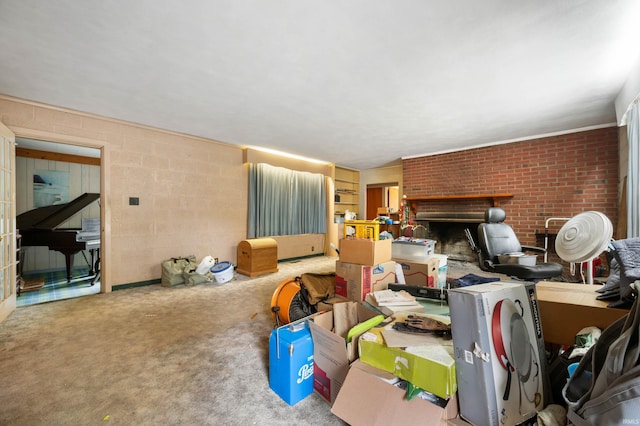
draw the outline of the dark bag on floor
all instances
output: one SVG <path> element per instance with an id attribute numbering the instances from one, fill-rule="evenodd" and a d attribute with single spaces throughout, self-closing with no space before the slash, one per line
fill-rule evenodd
<path id="1" fill-rule="evenodd" d="M 194 272 L 198 265 L 194 254 L 189 256 L 173 258 L 166 260 L 161 263 L 162 274 L 161 279 L 161 286 L 169 287 L 185 283 L 184 273 L 193 270 Z"/>
<path id="2" fill-rule="evenodd" d="M 335 273 L 327 273 L 323 274 L 319 273 L 303 273 L 300 278 L 301 287 L 301 291 L 306 297 L 310 305 L 316 305 L 320 302 L 332 297 L 335 295 Z"/>
<path id="3" fill-rule="evenodd" d="M 569 377 L 568 367 L 572 364 L 580 362 L 582 356 L 571 358 L 569 358 L 575 347 L 576 346 L 571 346 L 562 353 L 557 355 L 549 365 L 548 369 L 549 373 L 551 393 L 551 401 L 549 402 L 559 405 L 566 406 L 566 403 L 563 397 L 563 389 L 566 384 Z"/>
<path id="4" fill-rule="evenodd" d="M 583 358 L 563 389 L 563 396 L 568 406 L 567 421 L 577 425 L 599 425 L 624 424 L 625 419 L 630 424 L 636 424 L 640 419 L 640 312 L 637 296 L 629 313 L 612 324 L 603 331 L 599 339 L 589 350 Z"/>

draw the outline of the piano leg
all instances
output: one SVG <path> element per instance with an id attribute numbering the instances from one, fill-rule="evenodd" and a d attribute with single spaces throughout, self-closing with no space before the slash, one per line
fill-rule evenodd
<path id="1" fill-rule="evenodd" d="M 89 262 L 84 251 L 78 250 L 64 250 L 58 249 L 65 257 L 67 277 L 67 282 L 70 282 L 72 278 L 72 274 L 74 259 L 74 255 L 80 251 L 89 265 L 90 272 L 89 276 L 96 274 L 96 277 L 99 273 L 99 263 L 100 261 L 99 248 L 89 250 L 91 254 L 91 262 Z M 90 284 L 93 285 L 95 281 L 95 277 Z M 96 253 L 97 251 L 97 262 L 95 259 Z"/>
<path id="2" fill-rule="evenodd" d="M 72 276 L 71 270 L 72 272 L 73 264 L 73 257 L 75 253 L 73 254 L 68 253 L 64 253 L 65 257 L 66 267 L 67 280 L 68 284 L 71 280 Z"/>
<path id="3" fill-rule="evenodd" d="M 90 249 L 89 252 L 91 257 L 91 261 L 89 262 L 87 262 L 89 267 L 89 276 L 93 276 L 95 274 L 95 270 L 94 266 L 96 261 L 95 259 L 96 253 L 96 249 Z"/>
<path id="4" fill-rule="evenodd" d="M 92 267 L 93 269 L 91 272 L 92 274 L 95 273 L 95 275 L 91 282 L 92 287 L 95 283 L 100 277 L 100 249 L 98 248 L 91 250 L 92 263 Z"/>

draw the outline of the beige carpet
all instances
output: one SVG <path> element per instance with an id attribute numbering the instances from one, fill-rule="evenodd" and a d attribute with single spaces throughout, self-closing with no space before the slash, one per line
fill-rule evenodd
<path id="1" fill-rule="evenodd" d="M 342 425 L 341 421 L 330 413 L 330 406 L 315 393 L 292 407 L 285 403 L 269 388 L 268 359 L 268 338 L 274 322 L 270 312 L 271 295 L 282 280 L 306 272 L 331 272 L 335 270 L 335 257 L 314 257 L 302 261 L 279 263 L 280 272 L 252 279 L 239 275 L 229 283 L 168 288 L 154 285 L 19 308 L 0 325 L 0 425 L 80 425 L 103 424 L 138 425 Z M 470 270 L 450 269 L 451 276 L 479 271 L 472 266 Z"/>

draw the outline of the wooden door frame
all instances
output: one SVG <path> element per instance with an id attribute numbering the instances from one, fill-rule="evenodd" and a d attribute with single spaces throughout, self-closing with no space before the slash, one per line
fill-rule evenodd
<path id="1" fill-rule="evenodd" d="M 11 220 L 7 234 L 11 236 L 14 240 L 13 244 L 9 244 L 9 249 L 11 252 L 9 259 L 10 264 L 7 265 L 8 277 L 4 277 L 10 279 L 9 292 L 9 296 L 0 301 L 0 322 L 4 321 L 16 308 L 17 302 L 16 298 L 17 284 L 16 280 L 17 270 L 17 262 L 16 249 L 17 244 L 15 226 L 15 221 Z M 9 197 L 10 203 L 10 216 L 15 219 L 16 205 L 15 197 L 16 193 L 15 184 L 15 133 L 11 129 L 0 122 L 0 133 L 8 139 L 5 143 L 11 144 L 10 153 L 10 185 L 12 186 Z M 4 192 L 4 187 L 0 189 Z M 0 286 L 5 283 L 0 282 Z M 4 149 L 4 145 L 0 148 Z"/>
<path id="2" fill-rule="evenodd" d="M 79 137 L 38 130 L 16 127 L 11 127 L 10 130 L 19 138 L 32 139 L 55 143 L 59 143 L 97 149 L 100 150 L 100 221 L 101 225 L 100 266 L 100 293 L 112 292 L 111 273 L 111 240 L 110 217 L 111 217 L 109 205 L 110 178 L 109 166 L 110 162 L 108 145 L 101 141 L 83 137 Z"/>

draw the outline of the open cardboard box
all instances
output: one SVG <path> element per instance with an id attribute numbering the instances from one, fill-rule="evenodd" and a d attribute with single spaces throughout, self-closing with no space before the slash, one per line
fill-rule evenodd
<path id="1" fill-rule="evenodd" d="M 370 330 L 359 339 L 359 355 L 362 362 L 391 373 L 426 391 L 445 399 L 455 394 L 457 390 L 456 369 L 452 341 L 431 334 L 415 336 L 404 333 L 395 332 L 395 340 L 401 339 L 407 343 L 393 344 L 387 341 L 392 335 L 392 324 L 379 328 L 375 328 Z M 396 321 L 404 321 L 406 316 L 415 313 L 396 313 Z M 387 338 L 383 337 L 386 332 Z"/>
<path id="2" fill-rule="evenodd" d="M 418 395 L 408 401 L 405 397 L 405 391 L 392 383 L 399 380 L 391 374 L 370 366 L 359 361 L 355 361 L 349 370 L 343 385 L 331 410 L 334 414 L 352 426 L 415 424 L 430 426 L 445 424 L 448 420 L 457 418 L 458 412 L 457 398 L 455 394 L 447 400 L 432 398 L 433 402 L 423 399 Z"/>
<path id="3" fill-rule="evenodd" d="M 594 326 L 603 330 L 618 319 L 628 313 L 627 309 L 608 308 L 609 301 L 600 301 L 595 298 L 600 294 L 595 291 L 601 286 L 556 282 L 538 282 L 536 286 L 536 290 L 544 338 L 546 342 L 563 345 L 575 345 L 575 337 L 581 329 L 590 326 Z"/>
<path id="4" fill-rule="evenodd" d="M 360 335 L 355 335 L 349 343 L 346 336 L 349 329 L 358 324 L 379 315 L 378 313 L 358 302 L 335 303 L 332 311 L 322 313 L 314 316 L 310 326 L 314 349 L 314 390 L 330 403 L 334 402 L 349 370 L 349 364 L 358 357 L 358 342 Z"/>
<path id="5" fill-rule="evenodd" d="M 344 238 L 339 240 L 339 258 L 341 262 L 348 263 L 352 263 L 361 265 L 374 266 L 384 262 L 390 261 L 392 257 L 392 241 L 388 239 L 374 241 L 367 239 L 360 239 Z"/>

